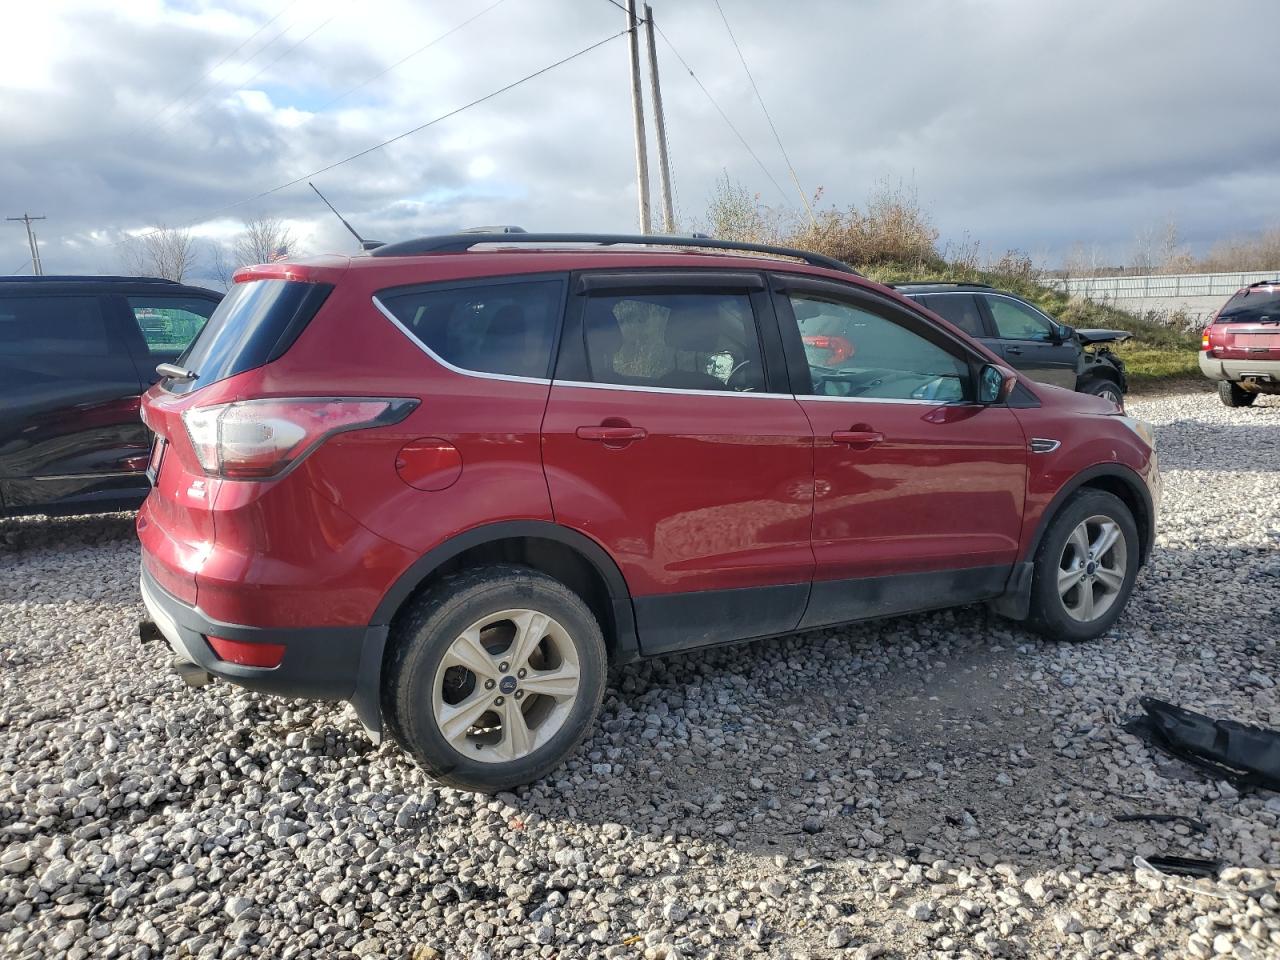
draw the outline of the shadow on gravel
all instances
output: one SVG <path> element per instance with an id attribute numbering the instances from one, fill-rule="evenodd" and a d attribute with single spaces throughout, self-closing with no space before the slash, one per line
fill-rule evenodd
<path id="1" fill-rule="evenodd" d="M 38 515 L 21 517 L 0 518 L 0 552 L 16 552 L 47 547 L 62 549 L 72 549 L 136 538 L 134 512 L 124 512 L 90 516 L 48 517 Z"/>

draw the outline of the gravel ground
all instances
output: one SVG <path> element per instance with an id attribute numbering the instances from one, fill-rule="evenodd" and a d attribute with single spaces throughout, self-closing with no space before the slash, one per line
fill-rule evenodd
<path id="1" fill-rule="evenodd" d="M 1148 693 L 1216 715 L 1280 727 L 1276 637 L 1280 632 L 1280 399 L 1233 411 L 1200 390 L 1134 398 L 1131 411 L 1157 424 L 1166 488 L 1158 551 L 1112 637 L 1075 647 L 1044 642 L 975 607 L 651 662 L 616 672 L 592 739 L 551 779 L 514 795 L 482 798 L 437 787 L 391 745 L 372 749 L 348 708 L 261 698 L 221 683 L 190 692 L 168 673 L 163 650 L 137 643 L 136 552 L 130 517 L 7 521 L 0 534 L 0 957 L 461 957 L 1085 957 L 1280 957 L 1280 794 L 1238 792 L 1151 751 L 1118 728 Z M 1214 857 L 1229 865 L 1219 882 L 1164 879 L 1133 867 L 1135 854 Z M 1115 820 L 1127 812 L 1181 813 L 1204 821 L 1208 830 Z"/>

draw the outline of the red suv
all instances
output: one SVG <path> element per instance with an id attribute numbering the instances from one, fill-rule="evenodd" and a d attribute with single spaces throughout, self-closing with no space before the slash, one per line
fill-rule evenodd
<path id="1" fill-rule="evenodd" d="M 555 768 L 587 733 L 603 696 L 607 663 L 978 601 L 1058 639 L 1093 639 L 1114 624 L 1152 547 L 1160 484 L 1150 429 L 1098 398 L 1026 381 L 945 320 L 835 261 L 802 251 L 700 239 L 548 234 L 463 234 L 390 244 L 364 256 L 247 267 L 190 350 L 144 398 L 143 417 L 156 436 L 150 467 L 155 487 L 138 515 L 147 634 L 163 634 L 192 683 L 212 676 L 271 693 L 350 701 L 375 738 L 385 728 L 437 778 L 455 786 L 493 791 L 528 782 Z M 838 361 L 802 338 L 812 324 L 852 346 Z"/>
<path id="2" fill-rule="evenodd" d="M 1199 361 L 1204 376 L 1216 381 L 1221 402 L 1230 407 L 1251 406 L 1260 393 L 1280 394 L 1280 279 L 1254 283 L 1238 291 L 1221 309 L 1203 333 Z"/>

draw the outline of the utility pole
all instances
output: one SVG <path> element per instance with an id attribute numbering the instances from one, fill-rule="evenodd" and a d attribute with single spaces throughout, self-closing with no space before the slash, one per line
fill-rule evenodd
<path id="1" fill-rule="evenodd" d="M 644 7 L 648 57 L 650 68 L 650 81 L 654 114 L 659 166 L 660 199 L 662 204 L 664 233 L 671 234 L 675 232 L 675 224 L 671 185 L 670 169 L 665 128 L 665 122 L 659 78 L 659 70 L 656 52 L 655 31 L 653 12 L 651 6 L 647 2 Z"/>
<path id="2" fill-rule="evenodd" d="M 38 276 L 43 275 L 42 265 L 39 253 L 38 242 L 31 226 L 33 221 L 47 219 L 43 216 L 33 217 L 25 213 L 20 217 L 7 217 L 8 221 L 23 221 L 26 228 L 31 256 L 33 275 Z"/>
<path id="3" fill-rule="evenodd" d="M 639 217 L 641 233 L 647 235 L 651 233 L 650 201 L 646 142 L 644 124 L 638 36 L 638 19 L 636 15 L 636 0 L 626 0 L 626 14 L 628 19 L 629 51 L 630 62 L 638 192 Z"/>

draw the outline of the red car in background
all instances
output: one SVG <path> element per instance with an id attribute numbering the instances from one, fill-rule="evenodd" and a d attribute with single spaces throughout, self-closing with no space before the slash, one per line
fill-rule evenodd
<path id="1" fill-rule="evenodd" d="M 350 700 L 371 732 L 387 730 L 437 778 L 465 789 L 498 790 L 529 782 L 555 768 L 588 731 L 604 692 L 606 663 L 983 600 L 1051 637 L 1087 641 L 1114 625 L 1153 546 L 1160 483 L 1151 431 L 1101 399 L 1026 381 L 948 322 L 836 261 L 802 251 L 691 238 L 504 233 L 432 237 L 380 247 L 368 255 L 246 268 L 191 350 L 144 399 L 143 418 L 155 434 L 154 489 L 138 515 L 147 633 L 164 635 L 195 682 L 214 676 L 274 694 Z M 801 329 L 812 321 L 827 340 L 806 342 Z"/>
<path id="2" fill-rule="evenodd" d="M 1254 283 L 1240 290 L 1226 303 L 1203 333 L 1199 359 L 1200 367 L 1205 376 L 1217 382 L 1220 399 L 1229 407 L 1251 406 L 1259 394 L 1280 394 L 1280 279 Z"/>

